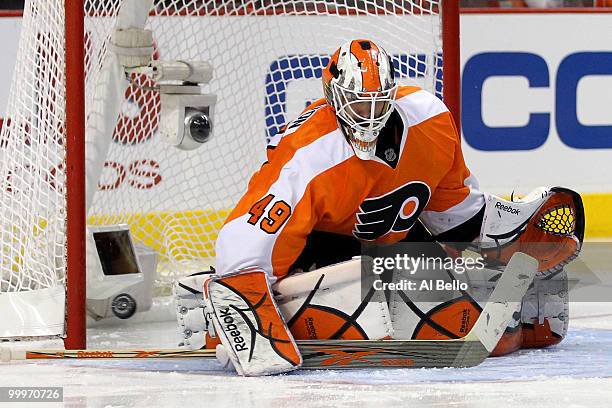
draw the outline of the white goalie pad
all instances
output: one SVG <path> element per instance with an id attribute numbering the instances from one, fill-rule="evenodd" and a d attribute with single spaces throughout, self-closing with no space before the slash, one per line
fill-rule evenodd
<path id="1" fill-rule="evenodd" d="M 394 269 L 392 282 L 397 285 L 395 289 L 390 291 L 389 305 L 394 331 L 394 338 L 400 340 L 420 339 L 422 335 L 420 331 L 429 329 L 433 325 L 435 330 L 437 324 L 441 326 L 437 332 L 443 332 L 442 327 L 451 330 L 446 323 L 437 318 L 436 313 L 443 314 L 442 307 L 447 304 L 452 307 L 450 303 L 455 299 L 462 300 L 462 294 L 458 288 L 459 284 L 464 282 L 464 275 L 449 273 L 443 268 L 419 268 L 411 271 Z M 458 316 L 457 319 L 465 321 L 471 319 L 475 320 L 478 316 L 470 316 L 468 311 L 464 316 Z M 440 285 L 450 284 L 451 290 L 439 290 Z M 466 324 L 465 335 L 469 329 Z"/>
<path id="2" fill-rule="evenodd" d="M 266 273 L 258 267 L 211 278 L 205 282 L 205 297 L 217 333 L 227 356 L 239 374 L 245 376 L 269 375 L 286 372 L 297 369 L 303 362 L 296 343 L 278 309 L 273 297 Z"/>
<path id="3" fill-rule="evenodd" d="M 294 275 L 280 281 L 273 286 L 279 307 L 291 331 L 296 339 L 304 340 L 317 339 L 385 339 L 394 336 L 388 307 L 382 292 L 374 291 L 362 297 L 361 272 L 361 258 L 354 259 L 315 270 Z"/>
<path id="4" fill-rule="evenodd" d="M 394 289 L 390 295 L 390 310 L 395 334 L 394 338 L 400 340 L 435 340 L 458 339 L 466 336 L 472 328 L 489 300 L 491 295 L 502 272 L 497 269 L 479 268 L 458 271 L 442 268 L 422 268 L 408 272 L 404 270 L 394 270 L 393 283 L 412 282 L 411 286 L 405 283 L 401 287 L 411 289 Z M 516 318 L 509 323 L 510 328 L 520 325 L 519 316 L 516 312 Z M 520 301 L 511 306 L 518 312 L 521 306 Z"/>
<path id="5" fill-rule="evenodd" d="M 562 339 L 566 336 L 569 324 L 569 285 L 567 273 L 564 270 L 553 276 L 536 278 L 533 284 L 529 289 L 523 301 L 523 307 L 521 313 L 521 322 L 528 325 L 542 325 L 547 324 L 550 330 L 552 335 Z"/>
<path id="6" fill-rule="evenodd" d="M 176 303 L 176 313 L 179 335 L 182 340 L 179 346 L 187 348 L 191 350 L 203 349 L 205 345 L 206 332 L 214 337 L 214 327 L 211 323 L 210 311 L 207 310 L 203 295 L 203 286 L 205 281 L 214 275 L 212 271 L 208 271 L 187 276 L 180 279 L 173 285 L 173 296 Z"/>
<path id="7" fill-rule="evenodd" d="M 389 309 L 382 294 L 376 293 L 367 302 L 362 301 L 360 259 L 356 259 L 310 272 L 297 274 L 284 279 L 273 286 L 275 298 L 281 313 L 287 322 L 293 335 L 298 339 L 319 339 L 332 337 L 340 328 L 344 332 L 338 338 L 361 339 L 359 338 L 376 339 L 392 338 L 393 331 Z M 177 307 L 177 319 L 179 334 L 182 340 L 180 345 L 189 349 L 199 349 L 205 346 L 206 331 L 215 338 L 214 327 L 211 323 L 211 316 L 203 297 L 202 289 L 205 281 L 213 275 L 209 273 L 200 273 L 179 279 L 175 284 L 173 292 Z"/>
<path id="8" fill-rule="evenodd" d="M 481 231 L 480 242 L 481 248 L 491 248 L 503 245 L 513 240 L 526 228 L 527 224 L 546 201 L 550 193 L 550 189 L 546 187 L 539 187 L 521 199 L 511 201 L 489 194 L 486 195 L 486 207 Z"/>

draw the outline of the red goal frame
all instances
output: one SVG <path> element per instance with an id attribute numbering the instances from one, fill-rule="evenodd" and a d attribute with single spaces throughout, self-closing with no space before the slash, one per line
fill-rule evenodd
<path id="1" fill-rule="evenodd" d="M 65 1 L 65 20 L 66 56 L 65 77 L 71 80 L 66 80 L 66 201 L 67 219 L 66 229 L 67 233 L 66 310 L 66 337 L 64 341 L 66 349 L 86 349 L 86 246 L 85 175 L 85 58 L 84 35 L 84 6 L 76 6 L 71 2 Z"/>
<path id="2" fill-rule="evenodd" d="M 66 332 L 65 345 L 66 349 L 86 349 L 86 281 L 85 248 L 86 222 L 85 199 L 85 92 L 84 10 L 83 2 L 71 2 L 65 1 L 66 77 L 70 79 L 66 84 L 66 145 L 67 239 L 67 262 L 66 283 L 67 287 L 66 316 Z M 459 4 L 458 0 L 442 0 L 442 21 L 443 59 L 443 98 L 454 118 L 458 130 L 460 131 L 460 89 Z"/>

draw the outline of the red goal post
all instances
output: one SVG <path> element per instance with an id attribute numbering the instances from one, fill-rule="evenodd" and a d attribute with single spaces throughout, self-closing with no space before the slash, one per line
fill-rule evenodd
<path id="1" fill-rule="evenodd" d="M 85 180 L 83 176 L 86 170 L 85 161 L 85 80 L 84 7 L 74 7 L 74 2 L 65 1 L 65 35 L 66 41 L 65 66 L 66 78 L 75 78 L 66 82 L 66 208 L 68 216 L 66 223 L 67 238 L 66 253 L 66 329 L 65 348 L 70 349 L 86 349 L 86 282 L 85 241 L 86 220 L 85 197 Z"/>
<path id="2" fill-rule="evenodd" d="M 303 107 L 305 101 L 322 96 L 316 81 L 320 65 L 345 39 L 367 36 L 382 43 L 393 56 L 405 83 L 416 83 L 443 96 L 459 127 L 459 1 L 352 0 L 341 6 L 331 2 L 298 2 L 167 0 L 140 14 L 121 19 L 121 8 L 129 3 L 136 10 L 146 8 L 153 0 L 70 1 L 48 0 L 44 6 L 35 0 L 26 2 L 20 52 L 2 136 L 5 162 L 0 175 L 7 184 L 0 199 L 12 201 L 11 218 L 0 222 L 2 237 L 11 236 L 3 254 L 0 293 L 17 293 L 60 284 L 67 287 L 65 345 L 67 349 L 85 349 L 86 328 L 85 235 L 86 224 L 129 223 L 134 239 L 158 251 L 165 267 L 166 279 L 201 268 L 200 260 L 214 258 L 214 238 L 226 214 L 239 197 L 249 176 L 260 164 L 266 136 Z M 112 85 L 100 90 L 111 53 L 109 43 L 115 24 L 132 24 L 153 29 L 156 58 L 204 60 L 211 62 L 216 74 L 207 91 L 218 94 L 214 138 L 198 150 L 186 153 L 158 146 L 159 96 L 140 78 L 131 78 L 132 84 L 116 77 Z M 92 141 L 103 144 L 104 157 L 85 158 Z M 15 192 L 21 193 L 37 204 L 18 203 Z M 48 157 L 34 157 L 43 147 L 52 150 Z M 49 265 L 42 265 L 41 250 L 49 256 Z M 37 151 L 29 149 L 35 136 Z M 65 41 L 56 35 L 61 26 Z M 112 120 L 97 122 L 104 114 Z M 35 217 L 24 217 L 23 212 L 35 213 Z M 98 184 L 88 182 L 91 173 Z M 98 170 L 89 167 L 97 160 Z"/>

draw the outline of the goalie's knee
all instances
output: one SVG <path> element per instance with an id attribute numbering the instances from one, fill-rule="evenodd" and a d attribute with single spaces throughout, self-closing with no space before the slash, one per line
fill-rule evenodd
<path id="1" fill-rule="evenodd" d="M 392 337 L 393 330 L 387 304 L 382 293 L 374 292 L 370 295 L 362 293 L 361 260 L 356 258 L 351 260 L 332 265 L 312 271 L 291 276 L 280 281 L 273 286 L 279 307 L 294 337 L 301 340 L 328 339 L 362 340 L 367 339 L 383 339 Z"/>

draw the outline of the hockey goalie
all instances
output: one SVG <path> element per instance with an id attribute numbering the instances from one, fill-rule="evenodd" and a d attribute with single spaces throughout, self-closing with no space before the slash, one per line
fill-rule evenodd
<path id="1" fill-rule="evenodd" d="M 576 192 L 563 188 L 541 188 L 522 198 L 508 200 L 480 191 L 462 156 L 460 137 L 445 103 L 427 91 L 411 86 L 397 86 L 391 58 L 380 46 L 369 40 L 353 40 L 342 45 L 332 56 L 322 75 L 324 97 L 312 104 L 268 143 L 267 160 L 252 177 L 246 192 L 224 223 L 216 243 L 216 270 L 182 279 L 175 288 L 179 306 L 179 322 L 187 347 L 217 347 L 218 356 L 243 375 L 261 375 L 285 372 L 298 368 L 302 361 L 295 339 L 450 339 L 464 336 L 482 310 L 482 299 L 475 295 L 494 286 L 505 263 L 519 250 L 540 262 L 536 278 L 493 354 L 502 355 L 524 348 L 550 346 L 564 339 L 568 325 L 567 279 L 563 267 L 578 255 L 583 240 L 584 216 L 581 199 Z M 379 246 L 403 242 L 434 242 L 439 256 L 455 256 L 470 247 L 487 261 L 479 276 L 463 276 L 467 282 L 481 282 L 443 302 L 431 302 L 418 293 L 397 291 L 388 296 L 362 296 L 360 288 L 361 271 L 359 257 L 362 245 Z M 452 280 L 459 275 L 442 270 L 415 272 L 441 274 Z"/>

